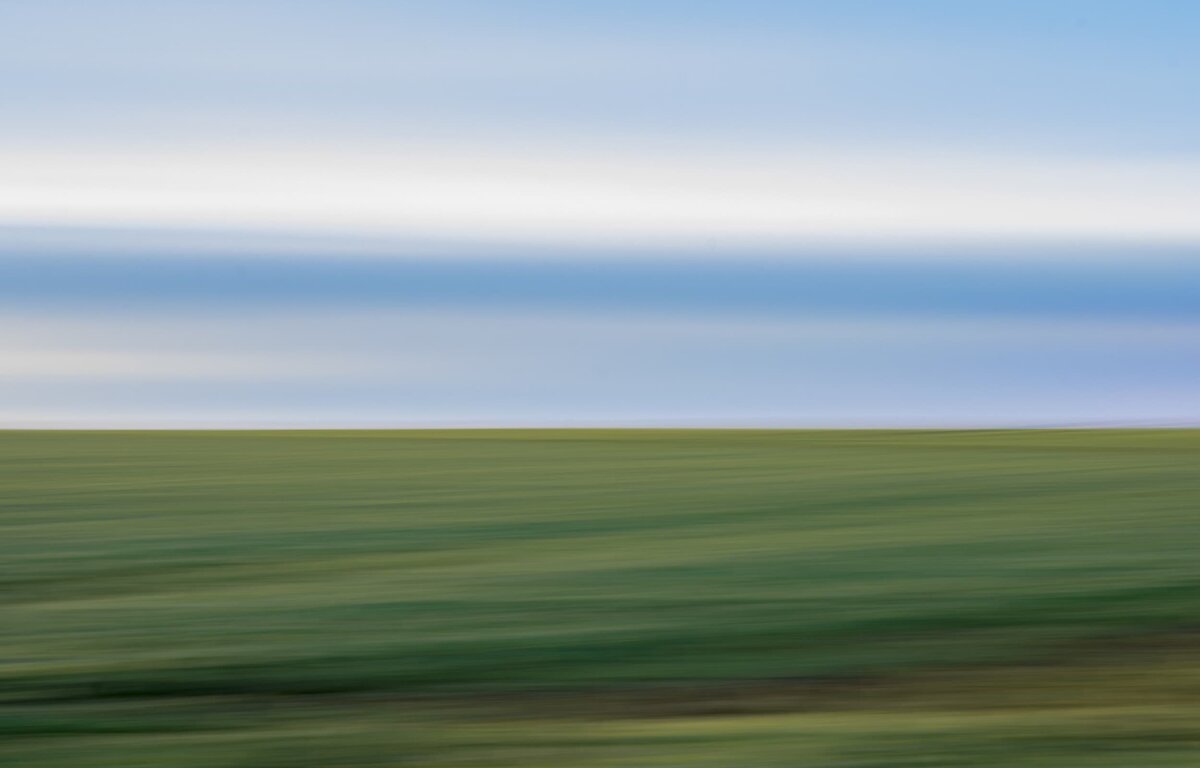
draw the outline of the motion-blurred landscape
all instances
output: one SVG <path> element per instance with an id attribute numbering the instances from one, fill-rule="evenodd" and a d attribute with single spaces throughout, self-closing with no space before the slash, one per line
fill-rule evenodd
<path id="1" fill-rule="evenodd" d="M 1200 204 L 1200 1 L 1134 0 L 32 0 L 0 3 L 0 766 L 15 768 L 1194 768 L 1200 764 Z"/>
<path id="2" fill-rule="evenodd" d="M 21 768 L 305 766 L 840 766 L 1193 766 L 1199 749 L 1200 637 L 1196 633 L 1200 434 L 1187 430 L 938 431 L 466 430 L 454 431 L 181 432 L 9 432 L 0 439 L 4 613 L 0 758 Z"/>

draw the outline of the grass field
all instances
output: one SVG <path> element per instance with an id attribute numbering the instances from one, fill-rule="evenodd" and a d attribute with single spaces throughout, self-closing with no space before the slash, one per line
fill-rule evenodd
<path id="1" fill-rule="evenodd" d="M 23 768 L 186 768 L 374 766 L 840 768 L 1043 766 L 1058 768 L 1195 768 L 1200 755 L 1200 432 L 1079 430 L 958 432 L 572 431 L 0 433 L 0 764 Z"/>

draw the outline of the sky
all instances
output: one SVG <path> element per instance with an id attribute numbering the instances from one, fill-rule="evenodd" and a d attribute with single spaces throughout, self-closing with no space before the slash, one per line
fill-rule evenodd
<path id="1" fill-rule="evenodd" d="M 1200 425 L 1200 102 L 1192 97 L 1200 64 L 1200 6 L 1187 0 L 571 0 L 287 0 L 34 0 L 0 3 L 0 427 L 481 426 L 536 425 L 917 427 Z"/>

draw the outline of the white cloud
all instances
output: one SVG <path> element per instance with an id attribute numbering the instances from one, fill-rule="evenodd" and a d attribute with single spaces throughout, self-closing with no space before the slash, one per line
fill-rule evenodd
<path id="1" fill-rule="evenodd" d="M 138 226 L 263 229 L 314 233 L 564 244 L 781 244 L 812 240 L 1099 239 L 1173 241 L 1200 239 L 1200 162 L 1180 162 L 866 152 L 848 148 L 742 153 L 695 151 L 648 153 L 452 146 L 379 147 L 357 151 L 313 146 L 251 149 L 0 151 L 0 222 L 18 226 Z"/>

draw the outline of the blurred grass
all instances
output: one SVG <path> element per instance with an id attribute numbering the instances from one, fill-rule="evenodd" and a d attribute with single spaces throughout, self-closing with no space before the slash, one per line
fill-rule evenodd
<path id="1" fill-rule="evenodd" d="M 1200 763 L 1200 620 L 1199 432 L 1185 430 L 912 432 L 666 431 L 573 431 L 0 433 L 0 758 L 21 766 L 744 766 L 1193 766 Z"/>

